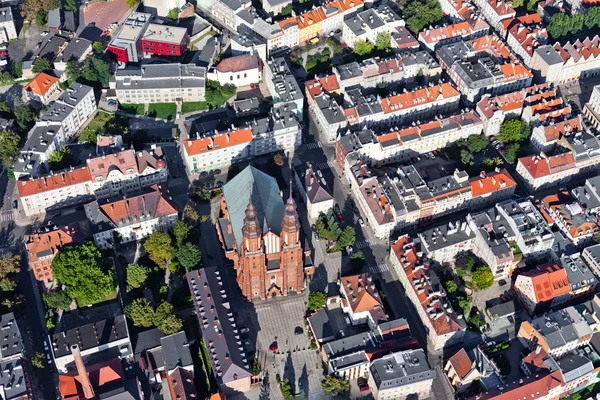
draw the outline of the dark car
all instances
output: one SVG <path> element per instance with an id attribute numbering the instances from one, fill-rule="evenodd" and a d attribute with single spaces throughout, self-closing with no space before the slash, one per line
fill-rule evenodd
<path id="1" fill-rule="evenodd" d="M 340 209 L 339 204 L 336 203 L 334 207 L 334 211 L 337 215 L 338 214 L 340 213 Z"/>
<path id="2" fill-rule="evenodd" d="M 295 335 L 302 335 L 304 332 L 302 327 L 298 326 L 295 329 Z"/>
<path id="3" fill-rule="evenodd" d="M 242 339 L 248 339 L 249 337 L 250 336 L 246 333 L 245 333 L 241 335 Z"/>
<path id="4" fill-rule="evenodd" d="M 278 346 L 277 342 L 273 342 L 269 347 L 269 351 L 274 352 L 278 350 Z"/>
<path id="5" fill-rule="evenodd" d="M 18 208 L 18 201 L 16 200 L 15 199 L 12 203 L 12 210 L 17 210 Z"/>

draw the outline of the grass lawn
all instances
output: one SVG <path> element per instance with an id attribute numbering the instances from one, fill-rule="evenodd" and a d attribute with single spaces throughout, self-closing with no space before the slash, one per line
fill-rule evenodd
<path id="1" fill-rule="evenodd" d="M 209 103 L 204 101 L 200 102 L 186 102 L 182 104 L 182 114 L 185 114 L 190 112 L 206 110 L 209 108 Z"/>
<path id="2" fill-rule="evenodd" d="M 78 308 L 88 306 L 95 304 L 98 304 L 107 301 L 116 299 L 118 295 L 118 290 L 115 289 L 115 291 L 107 296 L 101 300 L 95 303 L 91 304 L 86 304 L 80 300 L 79 299 L 75 299 L 77 303 Z"/>
<path id="3" fill-rule="evenodd" d="M 125 104 L 119 103 L 119 109 L 129 114 L 142 115 L 144 114 L 144 104 Z"/>
<path id="4" fill-rule="evenodd" d="M 98 111 L 98 112 L 94 118 L 90 122 L 84 130 L 87 130 L 94 131 L 103 127 L 112 117 L 112 115 L 104 112 L 102 111 Z"/>
<path id="5" fill-rule="evenodd" d="M 148 116 L 156 118 L 170 120 L 174 120 L 177 108 L 176 104 L 170 103 L 158 103 L 154 104 L 150 104 L 148 111 Z"/>

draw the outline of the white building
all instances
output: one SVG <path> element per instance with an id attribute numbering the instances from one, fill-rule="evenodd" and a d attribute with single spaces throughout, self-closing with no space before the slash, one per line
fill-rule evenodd
<path id="1" fill-rule="evenodd" d="M 440 46 L 464 40 L 468 40 L 483 36 L 487 34 L 489 30 L 489 26 L 483 26 L 476 29 L 472 28 L 468 21 L 462 21 L 456 23 L 432 29 L 425 29 L 419 33 L 418 39 L 425 47 L 431 51 L 435 51 Z"/>
<path id="2" fill-rule="evenodd" d="M 344 19 L 342 27 L 342 42 L 353 48 L 357 41 L 367 41 L 374 44 L 378 35 L 384 33 L 390 34 L 396 31 L 396 28 L 405 26 L 405 22 L 387 5 L 385 5 L 365 10 L 353 16 L 348 16 Z"/>
<path id="3" fill-rule="evenodd" d="M 506 2 L 501 0 L 474 0 L 475 5 L 480 9 L 488 23 L 497 30 L 501 30 L 502 26 L 501 23 L 504 19 L 515 18 L 516 12 L 512 7 L 512 3 L 509 1 Z"/>
<path id="4" fill-rule="evenodd" d="M 205 101 L 206 73 L 206 68 L 189 64 L 172 63 L 174 64 L 152 64 L 118 70 L 111 80 L 110 87 L 116 91 L 119 102 L 127 104 L 150 103 L 163 103 L 180 101 L 187 102 Z"/>
<path id="5" fill-rule="evenodd" d="M 85 209 L 86 215 L 91 224 L 94 241 L 99 248 L 104 249 L 115 246 L 115 233 L 119 235 L 121 243 L 126 243 L 143 239 L 147 237 L 153 232 L 157 230 L 165 232 L 177 221 L 178 212 L 163 195 L 156 185 L 151 190 L 122 199 L 114 200 L 99 200 L 86 204 Z"/>
<path id="6" fill-rule="evenodd" d="M 588 118 L 593 126 L 597 129 L 600 129 L 600 85 L 596 85 L 593 90 L 588 103 L 586 103 L 584 107 L 583 112 Z"/>
<path id="7" fill-rule="evenodd" d="M 144 10 L 156 16 L 165 17 L 167 16 L 170 10 L 175 9 L 179 10 L 186 2 L 186 0 L 143 0 Z"/>
<path id="8" fill-rule="evenodd" d="M 549 45 L 541 46 L 536 49 L 532 57 L 531 67 L 539 77 L 547 82 L 559 84 L 580 79 L 588 78 L 600 75 L 600 58 L 596 50 L 600 47 L 600 35 L 595 37 L 586 39 L 582 41 L 578 40 L 572 43 L 568 42 L 563 46 L 557 43 L 553 46 Z"/>
<path id="9" fill-rule="evenodd" d="M 303 93 L 298 84 L 296 79 L 291 72 L 285 58 L 281 57 L 271 58 L 264 69 L 264 80 L 272 97 L 273 105 L 277 107 L 282 104 L 289 104 L 289 109 L 294 109 L 298 120 L 303 122 L 304 98 Z"/>
<path id="10" fill-rule="evenodd" d="M 4 7 L 0 9 L 0 43 L 6 43 L 18 37 L 12 13 L 11 7 Z"/>
<path id="11" fill-rule="evenodd" d="M 263 80 L 262 69 L 262 62 L 257 54 L 245 54 L 223 59 L 216 67 L 216 77 L 220 84 L 223 85 L 229 84 L 238 87 L 248 86 L 251 84 L 257 84 Z"/>
<path id="12" fill-rule="evenodd" d="M 315 221 L 321 214 L 325 214 L 334 207 L 334 200 L 331 193 L 333 188 L 328 185 L 322 174 L 319 176 L 320 170 L 314 170 L 312 166 L 300 165 L 294 168 L 294 175 L 297 189 L 305 203 L 307 208 L 307 215 L 310 221 Z"/>

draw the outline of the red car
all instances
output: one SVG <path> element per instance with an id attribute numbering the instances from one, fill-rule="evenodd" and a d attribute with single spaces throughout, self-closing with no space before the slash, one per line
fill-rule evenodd
<path id="1" fill-rule="evenodd" d="M 343 43 L 341 44 L 343 48 L 347 48 L 347 44 L 345 43 Z"/>
<path id="2" fill-rule="evenodd" d="M 255 90 L 256 88 L 256 87 L 252 82 L 250 85 L 251 90 Z"/>
<path id="3" fill-rule="evenodd" d="M 277 343 L 274 343 L 270 345 L 269 350 L 269 351 L 274 352 L 278 350 L 278 346 Z"/>
<path id="4" fill-rule="evenodd" d="M 368 384 L 363 384 L 365 385 L 359 385 L 359 388 L 360 392 L 365 392 L 369 390 L 369 388 Z"/>

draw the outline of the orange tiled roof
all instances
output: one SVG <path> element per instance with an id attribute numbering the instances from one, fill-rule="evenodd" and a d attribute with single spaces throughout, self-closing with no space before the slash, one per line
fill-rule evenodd
<path id="1" fill-rule="evenodd" d="M 340 86 L 338 82 L 335 74 L 331 74 L 323 77 L 310 80 L 305 82 L 305 87 L 313 98 L 319 95 L 323 92 L 330 93 L 339 90 Z"/>
<path id="2" fill-rule="evenodd" d="M 371 312 L 377 320 L 382 321 L 387 320 L 382 302 L 371 276 L 368 272 L 358 275 L 348 276 L 340 278 L 340 288 L 354 313 L 367 312 Z"/>
<path id="3" fill-rule="evenodd" d="M 223 59 L 216 67 L 217 71 L 223 73 L 235 72 L 239 72 L 262 67 L 260 60 L 256 54 L 253 55 L 245 54 L 243 55 L 236 56 Z"/>
<path id="4" fill-rule="evenodd" d="M 469 26 L 468 22 L 464 21 L 458 23 L 420 32 L 419 36 L 421 40 L 427 43 L 436 43 L 442 40 L 450 39 L 459 36 L 464 36 L 468 35 L 472 33 L 471 27 Z"/>
<path id="5" fill-rule="evenodd" d="M 33 263 L 38 261 L 38 257 L 44 257 L 43 253 L 50 251 L 54 256 L 60 248 L 73 242 L 73 237 L 75 232 L 66 227 L 62 229 L 58 229 L 47 232 L 37 232 L 30 235 L 26 235 L 24 239 L 25 239 L 28 255 L 29 263 Z"/>
<path id="6" fill-rule="evenodd" d="M 52 190 L 59 189 L 69 186 L 86 182 L 91 182 L 91 177 L 87 166 L 72 170 L 68 170 L 55 174 L 32 180 L 24 181 L 18 181 L 17 185 L 20 197 L 23 197 L 33 195 Z"/>
<path id="7" fill-rule="evenodd" d="M 487 35 L 469 41 L 477 51 L 483 51 L 491 53 L 495 55 L 499 58 L 505 60 L 510 60 L 514 59 L 511 52 L 507 47 L 497 36 L 493 35 Z"/>
<path id="8" fill-rule="evenodd" d="M 484 196 L 508 187 L 516 186 L 516 183 L 506 169 L 503 169 L 499 172 L 490 172 L 484 177 L 473 178 L 470 183 L 471 187 L 472 197 Z"/>
<path id="9" fill-rule="evenodd" d="M 218 135 L 209 136 L 201 139 L 186 140 L 184 146 L 186 153 L 190 156 L 207 153 L 212 151 L 221 150 L 225 148 L 237 145 L 246 144 L 251 142 L 253 138 L 252 132 L 250 128 L 237 129 L 237 130 L 219 133 Z"/>
<path id="10" fill-rule="evenodd" d="M 120 359 L 115 358 L 107 361 L 91 365 L 86 368 L 92 386 L 96 391 L 107 385 L 125 380 L 125 376 Z M 84 400 L 83 391 L 77 371 L 74 371 L 67 374 L 59 376 L 59 383 L 58 387 L 59 391 L 65 400 Z"/>
<path id="11" fill-rule="evenodd" d="M 300 30 L 305 29 L 312 26 L 322 22 L 324 15 L 322 12 L 319 12 L 320 8 L 318 9 L 313 9 L 301 15 L 297 18 L 298 26 Z"/>
<path id="12" fill-rule="evenodd" d="M 51 87 L 59 81 L 59 78 L 50 75 L 43 72 L 36 74 L 33 80 L 28 83 L 23 89 L 25 91 L 30 91 L 38 95 L 42 96 L 46 94 Z"/>
<path id="13" fill-rule="evenodd" d="M 177 214 L 177 210 L 164 198 L 156 186 L 152 187 L 157 190 L 124 199 L 99 204 L 99 209 L 115 226 L 119 226 L 119 221 L 129 220 L 130 217 L 142 215 L 149 211 L 151 219 Z"/>
<path id="14" fill-rule="evenodd" d="M 546 140 L 549 141 L 558 140 L 562 136 L 569 133 L 581 131 L 582 129 L 581 121 L 580 117 L 576 117 L 571 119 L 550 125 L 544 127 L 544 135 Z"/>
<path id="15" fill-rule="evenodd" d="M 502 386 L 503 391 L 495 388 L 487 392 L 469 398 L 469 400 L 495 400 L 538 399 L 545 398 L 550 394 L 552 390 L 562 386 L 563 382 L 561 370 L 559 369 L 549 374 L 541 376 L 539 374 L 530 376 Z"/>
<path id="16" fill-rule="evenodd" d="M 426 88 L 420 89 L 410 92 L 384 98 L 381 102 L 382 107 L 385 114 L 397 111 L 403 109 L 408 109 L 420 105 L 433 102 L 439 100 L 440 96 L 445 99 L 461 95 L 450 83 L 442 83 L 442 84 Z"/>
<path id="17" fill-rule="evenodd" d="M 461 349 L 461 350 L 449 358 L 448 362 L 452 365 L 456 373 L 461 381 L 472 369 L 473 362 L 472 362 L 464 348 Z"/>
<path id="18" fill-rule="evenodd" d="M 111 172 L 117 170 L 121 172 L 124 176 L 130 173 L 139 173 L 135 154 L 133 150 L 126 150 L 119 152 L 87 160 L 87 164 L 91 178 L 95 181 L 98 177 L 105 181 Z"/>
<path id="19" fill-rule="evenodd" d="M 597 225 L 591 222 L 586 219 L 582 219 L 576 226 L 572 219 L 573 215 L 582 215 L 582 209 L 578 211 L 574 214 L 573 207 L 581 208 L 577 202 L 572 198 L 568 192 L 560 192 L 545 197 L 542 201 L 543 209 L 550 210 L 554 213 L 560 215 L 562 218 L 563 223 L 571 236 L 575 238 L 588 234 L 597 230 Z M 550 212 L 546 217 L 550 219 L 550 223 L 554 222 L 553 217 Z M 568 204 L 570 207 L 566 208 Z"/>
<path id="20" fill-rule="evenodd" d="M 533 76 L 531 72 L 524 66 L 520 64 L 507 63 L 500 66 L 500 68 L 504 76 L 504 81 L 508 82 L 516 80 L 529 78 Z"/>
<path id="21" fill-rule="evenodd" d="M 539 266 L 535 269 L 522 274 L 531 279 L 531 283 L 535 294 L 536 303 L 541 303 L 550 301 L 554 298 L 570 292 L 571 288 L 565 269 L 556 264 L 548 263 Z"/>

